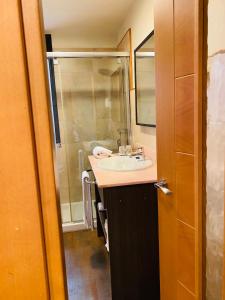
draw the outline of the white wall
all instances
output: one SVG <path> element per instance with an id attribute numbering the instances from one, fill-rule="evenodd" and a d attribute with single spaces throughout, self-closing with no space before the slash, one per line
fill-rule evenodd
<path id="1" fill-rule="evenodd" d="M 214 53 L 223 49 L 225 50 L 225 1 L 223 0 L 209 0 L 208 15 L 208 20 L 209 24 L 208 29 L 208 47 L 209 55 L 211 55 Z"/>
<path id="2" fill-rule="evenodd" d="M 225 53 L 215 55 L 209 59 L 208 93 L 207 128 L 207 169 L 206 190 L 207 194 L 206 213 L 206 290 L 206 300 L 213 300 L 222 299 L 223 276 L 224 250 L 224 178 L 225 124 Z M 225 49 L 225 0 L 209 0 L 208 13 L 208 50 L 209 56 L 217 52 Z"/>
<path id="3" fill-rule="evenodd" d="M 52 31 L 54 32 L 51 32 L 52 36 L 53 46 L 54 50 L 61 49 L 83 48 L 114 48 L 117 42 L 117 38 L 116 33 L 113 37 L 113 35 L 109 35 L 105 36 L 101 35 L 95 36 L 97 35 L 76 35 L 76 36 L 68 34 L 67 36 L 65 33 L 56 32 Z"/>
<path id="4" fill-rule="evenodd" d="M 153 0 L 139 0 L 134 2 L 134 3 L 129 10 L 126 18 L 120 29 L 118 36 L 118 43 L 130 27 L 132 31 L 132 44 L 133 50 L 138 47 L 138 46 L 154 28 Z M 132 123 L 133 143 L 139 143 L 151 148 L 152 151 L 155 151 L 156 147 L 156 130 L 153 128 L 136 125 L 135 114 L 135 90 L 130 91 L 131 103 Z"/>

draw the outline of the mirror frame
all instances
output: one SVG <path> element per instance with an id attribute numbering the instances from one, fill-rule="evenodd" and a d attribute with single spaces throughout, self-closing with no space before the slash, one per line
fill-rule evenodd
<path id="1" fill-rule="evenodd" d="M 135 83 L 135 109 L 136 121 L 136 125 L 144 126 L 147 127 L 151 127 L 156 128 L 156 124 L 147 124 L 138 122 L 138 104 L 137 87 L 137 67 L 136 54 L 141 47 L 154 35 L 154 30 L 152 30 L 150 34 L 146 37 L 134 51 L 134 65 Z"/>

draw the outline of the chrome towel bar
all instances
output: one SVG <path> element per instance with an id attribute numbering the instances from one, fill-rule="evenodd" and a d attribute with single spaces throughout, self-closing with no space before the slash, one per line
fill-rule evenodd
<path id="1" fill-rule="evenodd" d="M 88 184 L 95 184 L 97 182 L 94 180 L 90 180 L 89 178 L 85 178 L 84 181 Z"/>

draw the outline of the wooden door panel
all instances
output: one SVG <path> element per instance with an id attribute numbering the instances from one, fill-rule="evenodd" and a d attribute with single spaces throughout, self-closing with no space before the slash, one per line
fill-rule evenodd
<path id="1" fill-rule="evenodd" d="M 186 77 L 177 78 L 175 82 L 175 137 L 176 151 L 181 152 L 193 154 L 194 152 L 194 75 L 184 76 Z"/>
<path id="2" fill-rule="evenodd" d="M 157 150 L 158 180 L 163 179 L 167 181 L 168 187 L 173 193 L 168 196 L 159 191 L 158 195 L 159 207 L 159 229 L 161 300 L 194 299 L 201 299 L 202 274 L 201 254 L 201 233 L 202 229 L 201 216 L 202 210 L 201 205 L 202 201 L 201 196 L 202 168 L 201 151 L 202 135 L 201 131 L 202 125 L 202 109 L 201 88 L 199 84 L 202 80 L 201 65 L 202 37 L 203 21 L 200 17 L 198 20 L 195 16 L 201 16 L 201 0 L 156 0 L 155 5 L 155 37 L 156 59 L 156 88 L 157 110 Z"/>
<path id="3" fill-rule="evenodd" d="M 34 134 L 32 125 L 30 100 L 26 62 L 22 25 L 22 19 L 20 1 L 14 1 L 0 0 L 1 40 L 1 50 L 0 63 L 2 70 L 0 84 L 1 85 L 0 92 L 1 106 L 0 113 L 0 180 L 0 197 L 1 201 L 0 220 L 0 226 L 1 230 L 0 239 L 0 246 L 1 250 L 0 263 L 1 270 L 0 277 L 0 299 L 14 300 L 15 299 L 49 299 L 49 294 L 47 276 L 42 220 L 40 206 L 40 199 L 34 143 Z"/>
<path id="4" fill-rule="evenodd" d="M 196 76 L 194 73 L 195 67 L 194 63 L 195 57 L 194 48 L 195 50 L 195 8 L 196 0 L 175 0 L 174 5 L 174 22 L 175 26 L 174 30 L 175 42 L 175 142 L 175 146 L 176 158 L 179 157 L 176 166 L 176 187 L 175 194 L 177 206 L 177 226 L 178 224 L 177 237 L 178 240 L 177 245 L 177 280 L 182 283 L 183 287 L 194 294 L 196 294 L 196 274 L 197 266 L 196 264 L 198 252 L 196 252 L 197 242 L 195 238 L 196 220 L 196 200 L 194 192 L 196 183 L 194 169 L 195 165 L 194 152 L 195 141 L 194 137 L 195 127 L 194 121 L 195 111 L 195 89 L 196 87 L 195 82 Z M 182 193 L 180 193 L 180 182 L 186 182 Z M 185 164 L 186 173 L 184 174 L 181 169 L 182 160 Z M 186 198 L 186 202 L 183 202 L 186 193 L 191 198 Z M 182 216 L 180 209 L 182 206 Z M 195 227 L 189 227 L 193 224 Z M 187 158 L 187 153 L 190 156 Z"/>
<path id="5" fill-rule="evenodd" d="M 177 245 L 177 261 L 178 265 L 177 272 L 177 280 L 182 283 L 184 287 L 185 287 L 193 293 L 195 293 L 195 230 L 178 220 L 177 223 L 178 228 L 177 233 L 178 238 Z"/>
<path id="6" fill-rule="evenodd" d="M 194 157 L 191 155 L 180 153 L 176 153 L 176 186 L 177 208 L 177 218 L 183 222 L 191 226 L 195 227 L 195 213 L 194 190 Z"/>
<path id="7" fill-rule="evenodd" d="M 184 288 L 184 286 L 178 282 L 177 293 L 177 300 L 194 300 L 196 299 L 195 295 L 191 293 L 191 292 Z"/>
<path id="8" fill-rule="evenodd" d="M 174 175 L 175 177 L 174 144 L 174 123 L 170 121 L 174 116 L 174 55 L 173 32 L 173 1 L 169 0 L 157 1 L 155 3 L 155 26 L 156 62 L 156 84 L 157 110 L 157 151 L 159 159 L 157 160 L 158 168 L 158 178 L 166 179 L 171 189 L 175 189 Z M 176 282 L 174 279 L 176 275 L 176 255 L 175 251 L 176 247 L 176 214 L 175 210 L 176 206 L 175 199 L 173 194 L 168 197 L 159 193 L 158 203 L 159 219 L 159 236 L 162 237 L 159 242 L 160 254 L 160 273 L 161 299 L 172 300 L 176 300 Z M 164 52 L 159 50 L 165 49 Z"/>
<path id="9" fill-rule="evenodd" d="M 175 12 L 174 10 L 175 17 L 174 15 L 175 33 L 175 76 L 178 77 L 185 75 L 192 74 L 194 73 L 194 46 L 195 36 L 194 32 L 195 32 L 194 28 L 195 24 L 195 6 L 196 0 L 175 0 L 174 3 Z"/>

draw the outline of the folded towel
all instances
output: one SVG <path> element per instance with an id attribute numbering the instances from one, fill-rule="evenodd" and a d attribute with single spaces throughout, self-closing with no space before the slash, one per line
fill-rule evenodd
<path id="1" fill-rule="evenodd" d="M 93 150 L 93 154 L 96 158 L 108 156 L 111 156 L 112 152 L 112 151 L 106 148 L 99 146 L 95 147 Z"/>
<path id="2" fill-rule="evenodd" d="M 88 229 L 90 228 L 93 230 L 94 227 L 93 220 L 92 201 L 91 196 L 91 189 L 90 184 L 86 182 L 86 179 L 90 180 L 89 174 L 87 171 L 83 171 L 82 174 L 82 189 L 83 199 L 84 215 L 85 223 Z"/>
<path id="3" fill-rule="evenodd" d="M 104 226 L 105 228 L 107 239 L 106 237 L 106 242 L 105 246 L 108 252 L 109 252 L 109 246 L 108 231 L 108 221 L 106 218 Z"/>

